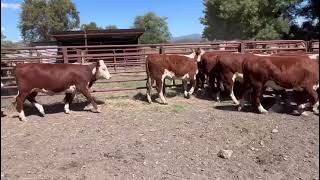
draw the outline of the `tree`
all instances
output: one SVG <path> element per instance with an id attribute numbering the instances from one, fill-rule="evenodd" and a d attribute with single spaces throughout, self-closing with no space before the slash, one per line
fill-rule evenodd
<path id="1" fill-rule="evenodd" d="M 116 25 L 109 25 L 104 28 L 108 30 L 109 29 L 118 29 Z"/>
<path id="2" fill-rule="evenodd" d="M 1 48 L 12 48 L 24 45 L 21 43 L 16 43 L 9 40 L 6 40 L 6 37 L 2 31 L 1 29 Z"/>
<path id="3" fill-rule="evenodd" d="M 43 40 L 51 40 L 50 35 L 52 32 L 61 31 L 71 30 L 79 27 L 79 13 L 76 8 L 74 3 L 70 0 L 25 0 L 22 4 L 22 11 L 20 15 L 20 19 L 19 26 L 23 39 L 28 42 Z"/>
<path id="4" fill-rule="evenodd" d="M 292 12 L 296 4 L 303 0 L 227 0 L 204 0 L 205 9 L 203 18 L 200 18 L 201 23 L 205 26 L 203 33 L 203 37 L 207 38 L 210 40 L 219 39 L 223 40 L 242 39 L 278 39 L 284 34 L 288 34 L 290 25 L 289 23 L 292 18 Z"/>
<path id="5" fill-rule="evenodd" d="M 100 26 L 99 28 L 95 22 L 91 22 L 87 24 L 82 24 L 80 28 L 82 30 L 95 30 L 102 29 Z"/>
<path id="6" fill-rule="evenodd" d="M 166 21 L 168 19 L 165 17 L 160 17 L 156 15 L 156 14 L 152 12 L 149 12 L 144 15 L 135 17 L 134 24 L 134 28 L 143 28 L 147 31 L 142 35 L 141 39 L 141 43 L 162 43 L 167 42 L 171 39 L 171 35 Z"/>

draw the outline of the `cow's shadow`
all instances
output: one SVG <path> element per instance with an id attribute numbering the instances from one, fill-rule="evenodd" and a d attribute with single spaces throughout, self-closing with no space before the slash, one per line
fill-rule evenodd
<path id="1" fill-rule="evenodd" d="M 165 98 L 172 98 L 178 96 L 183 96 L 183 90 L 182 86 L 179 85 L 177 86 L 166 87 L 165 92 L 164 94 Z M 148 102 L 146 93 L 142 93 L 140 92 L 133 96 L 134 101 L 135 100 L 140 100 L 138 101 Z M 158 99 L 159 97 L 157 90 L 154 87 L 152 90 L 151 96 L 152 102 L 161 103 L 155 99 Z"/>
<path id="2" fill-rule="evenodd" d="M 44 108 L 45 114 L 54 114 L 64 112 L 64 103 L 62 102 L 52 102 L 54 103 L 46 104 L 42 104 L 43 108 Z M 80 101 L 82 102 L 74 101 L 70 106 L 70 110 L 73 111 L 79 111 L 77 112 L 86 111 L 91 111 L 84 108 L 91 103 L 87 102 L 89 101 Z M 36 107 L 35 107 L 30 103 L 24 103 L 24 111 L 26 116 L 35 115 L 37 115 L 42 116 Z M 98 105 L 104 104 L 104 102 L 99 100 L 95 100 Z"/>
<path id="3" fill-rule="evenodd" d="M 275 105 L 276 101 L 274 97 L 272 97 L 268 96 L 270 97 L 265 97 L 263 98 L 261 103 L 263 107 L 269 111 L 273 111 L 269 108 L 272 108 L 273 105 Z M 238 111 L 238 105 L 233 104 L 227 105 L 221 105 L 215 106 L 215 109 L 223 110 L 228 111 Z M 251 112 L 258 113 L 258 110 L 251 104 L 244 106 L 241 112 Z M 292 105 L 291 109 L 290 107 L 282 107 L 281 111 L 275 113 L 283 113 L 288 114 L 292 113 L 293 109 L 294 109 Z"/>

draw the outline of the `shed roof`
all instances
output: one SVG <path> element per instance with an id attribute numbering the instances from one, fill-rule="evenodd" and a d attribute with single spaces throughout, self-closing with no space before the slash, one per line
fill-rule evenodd
<path id="1" fill-rule="evenodd" d="M 114 44 L 137 43 L 138 38 L 146 31 L 143 29 L 110 29 L 108 30 L 91 30 L 69 31 L 64 31 L 56 32 L 51 34 L 51 37 L 55 38 L 56 40 L 64 45 L 84 45 L 85 40 L 87 39 L 87 43 L 88 45 L 101 44 Z"/>

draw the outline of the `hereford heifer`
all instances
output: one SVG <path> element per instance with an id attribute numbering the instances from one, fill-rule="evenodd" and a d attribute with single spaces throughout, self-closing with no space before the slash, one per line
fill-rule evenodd
<path id="1" fill-rule="evenodd" d="M 197 62 L 199 61 L 204 52 L 202 49 L 197 49 L 196 51 L 188 55 L 158 54 L 153 54 L 148 56 L 146 60 L 147 84 L 146 82 L 147 92 L 147 99 L 150 104 L 152 102 L 151 97 L 151 90 L 155 81 L 156 83 L 156 88 L 161 99 L 164 104 L 168 104 L 163 94 L 163 87 L 165 78 L 178 79 L 182 79 L 183 83 L 184 91 L 184 96 L 188 99 L 194 91 L 196 83 L 196 76 L 198 72 Z M 190 80 L 191 86 L 192 86 L 188 93 L 187 88 L 187 80 Z"/>
<path id="2" fill-rule="evenodd" d="M 204 85 L 206 80 L 212 91 L 216 91 L 217 89 L 218 83 L 217 85 L 216 78 L 215 67 L 217 63 L 217 56 L 224 53 L 228 53 L 229 52 L 216 51 L 212 51 L 210 52 L 205 52 L 201 57 L 200 62 L 198 62 L 198 66 L 199 72 L 197 76 L 197 81 L 196 90 L 202 90 L 204 89 Z M 217 100 L 219 101 L 219 96 L 216 96 Z M 201 92 L 204 93 L 204 91 Z"/>
<path id="3" fill-rule="evenodd" d="M 98 62 L 93 64 L 87 65 L 65 64 L 41 64 L 37 63 L 25 64 L 17 64 L 14 70 L 15 72 L 15 76 L 18 88 L 18 94 L 16 98 L 17 106 L 17 110 L 19 114 L 19 118 L 25 122 L 26 118 L 23 109 L 23 104 L 26 99 L 30 101 L 39 111 L 43 115 L 45 114 L 43 106 L 38 103 L 35 98 L 39 92 L 45 93 L 51 95 L 64 92 L 66 95 L 64 100 L 65 104 L 64 108 L 66 113 L 69 113 L 69 107 L 76 93 L 81 92 L 93 106 L 95 112 L 100 112 L 95 101 L 94 100 L 89 91 L 89 89 L 92 85 L 97 79 L 110 79 L 111 76 L 103 60 L 99 60 Z"/>
<path id="4" fill-rule="evenodd" d="M 299 113 L 303 113 L 303 109 L 309 106 L 313 105 L 313 111 L 318 114 L 318 104 L 319 106 L 317 90 L 319 86 L 319 63 L 313 60 L 308 57 L 298 56 L 272 56 L 268 57 L 256 56 L 249 56 L 244 59 L 243 64 L 243 72 L 245 87 L 251 87 L 253 91 L 253 95 L 254 103 L 256 107 L 260 113 L 265 113 L 269 112 L 261 105 L 261 100 L 265 86 L 277 90 L 292 89 L 297 91 L 301 91 L 310 98 L 310 102 L 298 105 Z M 243 98 L 240 104 L 239 109 L 240 111 L 244 103 Z"/>

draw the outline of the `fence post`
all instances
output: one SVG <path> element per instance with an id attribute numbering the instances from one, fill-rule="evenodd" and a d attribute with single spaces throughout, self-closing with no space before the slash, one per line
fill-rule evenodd
<path id="1" fill-rule="evenodd" d="M 116 62 L 115 49 L 113 49 L 113 57 L 114 69 L 115 73 L 117 71 L 116 68 Z"/>
<path id="2" fill-rule="evenodd" d="M 243 45 L 245 45 L 243 41 L 241 41 L 240 44 L 240 48 L 239 49 L 240 53 L 244 53 L 245 51 L 245 46 Z"/>
<path id="3" fill-rule="evenodd" d="M 63 53 L 63 59 L 64 63 L 68 63 L 68 59 L 67 48 L 63 47 L 62 49 Z"/>
<path id="4" fill-rule="evenodd" d="M 162 45 L 161 47 L 160 45 L 159 54 L 164 54 L 165 53 L 165 49 Z"/>
<path id="5" fill-rule="evenodd" d="M 83 63 L 81 61 L 82 56 L 81 58 L 81 51 L 78 49 L 76 49 L 77 58 L 77 62 L 79 63 Z"/>

